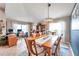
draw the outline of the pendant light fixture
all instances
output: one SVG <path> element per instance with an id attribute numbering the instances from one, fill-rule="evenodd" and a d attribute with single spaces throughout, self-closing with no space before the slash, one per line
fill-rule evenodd
<path id="1" fill-rule="evenodd" d="M 53 20 L 54 19 L 50 18 L 50 10 L 49 10 L 51 6 L 50 2 L 49 4 L 48 2 L 48 18 L 44 18 L 46 19 L 44 21 L 48 22 L 52 22 Z"/>

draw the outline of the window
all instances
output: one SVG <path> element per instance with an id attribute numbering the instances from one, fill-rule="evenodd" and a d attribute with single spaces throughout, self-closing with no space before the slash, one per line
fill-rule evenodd
<path id="1" fill-rule="evenodd" d="M 57 35 L 63 34 L 63 38 L 65 38 L 65 22 L 59 22 L 55 23 L 50 23 L 49 26 L 49 31 L 52 32 L 56 32 L 56 36 Z"/>
<path id="2" fill-rule="evenodd" d="M 17 33 L 17 30 L 20 29 L 21 29 L 21 24 L 13 24 L 13 32 Z"/>
<path id="3" fill-rule="evenodd" d="M 27 23 L 26 25 L 18 24 L 14 23 L 16 24 L 13 24 L 13 30 L 16 34 L 17 32 L 18 31 L 16 30 L 21 29 L 24 33 L 29 32 L 29 25 Z"/>
<path id="4" fill-rule="evenodd" d="M 22 26 L 22 30 L 24 33 L 28 32 L 29 28 L 29 26 L 27 25 L 20 25 Z"/>
<path id="5" fill-rule="evenodd" d="M 79 30 L 79 20 L 77 19 L 73 19 L 71 29 L 74 30 Z"/>

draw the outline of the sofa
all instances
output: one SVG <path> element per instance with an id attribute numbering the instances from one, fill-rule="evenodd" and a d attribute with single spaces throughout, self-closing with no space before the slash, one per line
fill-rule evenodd
<path id="1" fill-rule="evenodd" d="M 7 41 L 6 36 L 0 36 L 0 45 L 6 45 Z"/>

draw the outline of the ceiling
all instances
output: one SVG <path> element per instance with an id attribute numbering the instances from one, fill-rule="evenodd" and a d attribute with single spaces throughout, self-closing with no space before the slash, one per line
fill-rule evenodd
<path id="1" fill-rule="evenodd" d="M 48 9 L 47 5 L 48 7 L 47 3 L 22 3 L 24 4 L 20 3 L 6 3 L 6 7 L 5 10 L 6 16 L 17 20 L 31 22 L 38 22 L 42 20 L 43 20 L 43 19 L 48 17 Z M 54 19 L 66 16 L 70 16 L 71 13 L 75 4 L 76 3 L 51 3 L 51 5 L 49 9 L 50 10 L 49 13 L 49 17 L 53 18 Z"/>

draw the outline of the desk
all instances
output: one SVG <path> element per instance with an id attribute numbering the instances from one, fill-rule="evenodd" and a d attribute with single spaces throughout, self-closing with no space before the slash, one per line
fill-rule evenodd
<path id="1" fill-rule="evenodd" d="M 59 36 L 51 35 L 41 35 L 43 36 L 32 38 L 34 37 L 29 37 L 30 40 L 34 40 L 37 44 L 46 48 L 48 52 L 49 57 L 51 54 L 50 48 L 51 50 L 51 48 L 54 44 L 58 37 Z"/>

